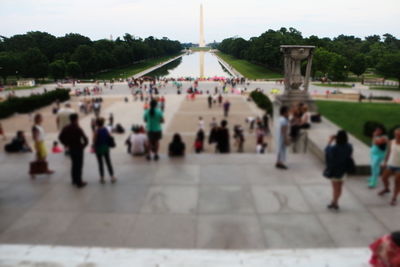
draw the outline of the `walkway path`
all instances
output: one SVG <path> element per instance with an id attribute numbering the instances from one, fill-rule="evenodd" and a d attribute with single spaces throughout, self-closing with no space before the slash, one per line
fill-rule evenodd
<path id="1" fill-rule="evenodd" d="M 363 179 L 350 178 L 346 183 L 341 203 L 342 211 L 337 214 L 327 211 L 325 207 L 330 200 L 331 186 L 321 175 L 323 167 L 319 161 L 310 155 L 290 155 L 289 160 L 290 171 L 281 171 L 274 168 L 275 155 L 270 154 L 262 155 L 241 154 L 219 155 L 209 154 L 189 155 L 184 159 L 171 160 L 162 155 L 159 162 L 148 162 L 142 158 L 133 158 L 122 152 L 113 152 L 112 157 L 119 180 L 117 184 L 99 185 L 96 158 L 88 152 L 85 156 L 84 178 L 89 182 L 85 189 L 79 190 L 71 186 L 69 174 L 69 160 L 62 155 L 50 155 L 49 163 L 57 172 L 51 177 L 43 176 L 32 182 L 27 175 L 28 164 L 32 155 L 0 155 L 2 170 L 0 174 L 0 244 L 34 244 L 150 248 L 248 249 L 287 248 L 365 247 L 379 236 L 397 229 L 400 218 L 400 207 L 389 207 L 388 198 L 377 197 L 376 190 L 368 190 Z"/>

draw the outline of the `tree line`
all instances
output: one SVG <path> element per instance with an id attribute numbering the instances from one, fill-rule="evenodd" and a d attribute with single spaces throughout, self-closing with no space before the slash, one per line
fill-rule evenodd
<path id="1" fill-rule="evenodd" d="M 240 59 L 244 59 L 266 67 L 279 72 L 283 72 L 283 56 L 280 50 L 280 45 L 295 45 L 293 44 L 313 45 L 317 47 L 314 56 L 312 70 L 312 76 L 316 78 L 326 77 L 332 80 L 339 81 L 345 81 L 350 71 L 358 76 L 362 75 L 368 68 L 373 68 L 387 78 L 395 78 L 400 80 L 400 40 L 390 34 L 368 36 L 363 39 L 353 36 L 340 35 L 332 39 L 328 38 L 323 38 L 313 35 L 307 38 L 303 37 L 300 31 L 293 28 L 281 28 L 279 31 L 269 30 L 257 37 L 253 37 L 248 40 L 238 37 L 234 37 L 225 39 L 219 44 L 218 49 L 222 52 L 233 56 Z"/>
<path id="2" fill-rule="evenodd" d="M 57 37 L 45 32 L 34 31 L 8 37 L 0 36 L 0 74 L 5 84 L 8 76 L 26 77 L 38 79 L 50 76 L 56 79 L 61 79 L 66 77 L 75 78 L 89 77 L 94 74 L 114 68 L 119 67 L 127 66 L 142 60 L 176 54 L 183 49 L 179 41 L 172 41 L 167 38 L 157 39 L 151 36 L 144 39 L 140 38 L 136 38 L 130 34 L 126 33 L 122 38 L 118 37 L 115 41 L 104 39 L 93 41 L 89 37 L 74 33 L 67 34 L 61 37 Z"/>

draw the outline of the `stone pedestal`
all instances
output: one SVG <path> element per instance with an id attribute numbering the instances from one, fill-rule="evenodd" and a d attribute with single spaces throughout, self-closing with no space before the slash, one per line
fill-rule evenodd
<path id="1" fill-rule="evenodd" d="M 308 105 L 310 111 L 312 112 L 316 112 L 317 108 L 313 100 L 308 92 L 309 91 L 297 90 L 290 90 L 285 92 L 283 92 L 285 93 L 276 97 L 276 104 L 280 106 L 286 106 L 290 107 L 299 103 L 303 103 L 307 105 Z"/>
<path id="2" fill-rule="evenodd" d="M 284 80 L 285 88 L 284 93 L 276 98 L 277 104 L 281 106 L 284 105 L 290 107 L 295 104 L 302 102 L 308 105 L 311 111 L 316 111 L 316 107 L 308 92 L 309 83 L 313 56 L 314 46 L 290 45 L 282 45 L 281 50 L 284 55 Z M 301 73 L 301 66 L 303 60 L 307 60 L 307 64 L 306 71 L 304 79 Z M 303 87 L 301 90 L 301 86 Z"/>

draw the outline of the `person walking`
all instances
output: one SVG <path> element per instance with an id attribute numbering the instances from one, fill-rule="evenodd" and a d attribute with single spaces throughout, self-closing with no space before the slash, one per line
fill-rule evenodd
<path id="1" fill-rule="evenodd" d="M 230 104 L 229 100 L 226 100 L 223 105 L 224 115 L 226 117 L 228 117 L 230 108 Z"/>
<path id="2" fill-rule="evenodd" d="M 229 130 L 227 127 L 228 122 L 226 120 L 222 120 L 220 126 L 217 130 L 216 133 L 216 137 L 215 137 L 217 145 L 216 150 L 220 153 L 229 153 L 230 151 L 230 137 Z"/>
<path id="3" fill-rule="evenodd" d="M 160 108 L 163 113 L 165 109 L 165 104 L 166 100 L 164 96 L 161 96 L 159 100 L 160 104 Z"/>
<path id="4" fill-rule="evenodd" d="M 287 106 L 282 106 L 280 109 L 280 117 L 278 121 L 277 130 L 277 156 L 276 168 L 283 169 L 289 169 L 286 165 L 286 149 L 290 142 L 289 135 L 289 110 Z"/>
<path id="5" fill-rule="evenodd" d="M 244 142 L 245 140 L 243 132 L 243 127 L 242 129 L 241 125 L 235 125 L 234 128 L 234 134 L 233 138 L 235 139 L 235 142 L 237 146 L 237 152 L 242 153 L 243 151 Z"/>
<path id="6" fill-rule="evenodd" d="M 164 122 L 163 113 L 160 109 L 157 108 L 157 101 L 153 99 L 150 102 L 150 109 L 145 110 L 143 118 L 146 123 L 146 128 L 148 135 L 150 150 L 147 156 L 146 155 L 147 160 L 151 160 L 151 152 L 154 156 L 153 160 L 157 161 L 159 158 L 158 152 L 159 148 L 159 141 L 162 137 L 162 129 L 161 124 Z"/>
<path id="7" fill-rule="evenodd" d="M 115 183 L 116 179 L 114 176 L 114 172 L 110 156 L 110 150 L 112 137 L 110 133 L 104 125 L 105 121 L 104 118 L 98 118 L 96 122 L 96 129 L 94 133 L 93 139 L 93 143 L 94 149 L 98 163 L 99 167 L 100 177 L 100 183 L 105 185 L 103 158 L 105 162 L 111 179 L 111 183 Z"/>
<path id="8" fill-rule="evenodd" d="M 324 176 L 331 180 L 332 190 L 333 194 L 331 203 L 326 207 L 329 209 L 338 211 L 339 209 L 338 201 L 342 193 L 343 182 L 343 178 L 345 174 L 349 172 L 349 167 L 352 160 L 352 154 L 353 150 L 352 145 L 348 143 L 348 136 L 345 130 L 339 130 L 336 135 L 330 137 L 327 147 L 325 149 L 325 154 L 326 168 L 324 171 Z"/>
<path id="9" fill-rule="evenodd" d="M 210 109 L 212 108 L 213 98 L 210 93 L 207 98 L 209 110 Z"/>
<path id="10" fill-rule="evenodd" d="M 373 134 L 372 144 L 370 152 L 371 160 L 371 175 L 368 180 L 368 188 L 376 188 L 378 181 L 381 171 L 381 164 L 385 158 L 387 147 L 388 139 L 386 135 L 386 129 L 382 126 L 376 128 Z"/>
<path id="11" fill-rule="evenodd" d="M 72 162 L 71 169 L 72 184 L 78 188 L 83 188 L 88 184 L 82 180 L 82 174 L 84 155 L 84 150 L 88 143 L 88 139 L 78 122 L 79 119 L 78 114 L 75 113 L 70 115 L 70 124 L 64 127 L 61 131 L 58 138 L 63 145 L 68 148 L 70 157 Z"/>
<path id="12" fill-rule="evenodd" d="M 217 98 L 218 104 L 220 107 L 222 105 L 223 99 L 222 95 L 220 93 Z"/>
<path id="13" fill-rule="evenodd" d="M 34 142 L 34 146 L 36 154 L 36 161 L 31 163 L 30 173 L 33 179 L 35 174 L 52 174 L 55 172 L 48 168 L 48 164 L 46 160 L 47 156 L 47 150 L 45 144 L 45 132 L 42 126 L 43 118 L 42 114 L 38 113 L 34 116 L 34 124 L 32 128 L 32 138 Z"/>
<path id="14" fill-rule="evenodd" d="M 383 190 L 379 192 L 379 195 L 382 196 L 390 192 L 389 185 L 389 180 L 390 176 L 394 175 L 395 177 L 394 186 L 394 190 L 392 198 L 390 204 L 393 206 L 397 205 L 397 198 L 400 191 L 400 128 L 397 128 L 394 132 L 394 139 L 390 141 L 388 147 L 388 151 L 383 165 L 385 170 L 382 176 L 382 181 L 384 186 Z"/>

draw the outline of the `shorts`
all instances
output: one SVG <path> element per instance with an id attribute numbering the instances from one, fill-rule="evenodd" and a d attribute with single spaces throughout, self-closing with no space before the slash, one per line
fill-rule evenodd
<path id="1" fill-rule="evenodd" d="M 332 177 L 328 179 L 331 180 L 333 182 L 342 182 L 346 179 L 343 177 L 340 178 L 336 177 Z"/>
<path id="2" fill-rule="evenodd" d="M 155 132 L 151 132 L 149 131 L 147 135 L 148 135 L 149 141 L 152 142 L 159 141 L 162 137 L 162 132 L 160 131 Z"/>
<path id="3" fill-rule="evenodd" d="M 400 167 L 392 166 L 389 165 L 387 168 L 391 171 L 395 173 L 400 173 Z"/>

